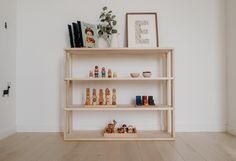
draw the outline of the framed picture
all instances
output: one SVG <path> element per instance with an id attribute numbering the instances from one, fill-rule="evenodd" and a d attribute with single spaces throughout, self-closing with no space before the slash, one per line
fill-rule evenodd
<path id="1" fill-rule="evenodd" d="M 126 37 L 127 47 L 134 48 L 144 47 L 149 48 L 157 47 L 159 46 L 158 35 L 158 28 L 157 17 L 157 13 L 127 13 L 126 16 Z"/>
<path id="2" fill-rule="evenodd" d="M 93 24 L 91 24 L 84 22 L 80 22 L 82 35 L 83 46 L 89 48 L 96 48 L 98 47 L 97 38 L 98 37 L 97 34 L 97 26 Z"/>

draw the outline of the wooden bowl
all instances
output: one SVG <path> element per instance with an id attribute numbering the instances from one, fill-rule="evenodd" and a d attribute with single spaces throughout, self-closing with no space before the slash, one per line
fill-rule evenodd
<path id="1" fill-rule="evenodd" d="M 138 78 L 140 75 L 140 73 L 130 73 L 130 76 L 133 78 Z"/>
<path id="2" fill-rule="evenodd" d="M 143 77 L 148 78 L 150 78 L 152 74 L 150 71 L 146 71 L 142 73 Z"/>

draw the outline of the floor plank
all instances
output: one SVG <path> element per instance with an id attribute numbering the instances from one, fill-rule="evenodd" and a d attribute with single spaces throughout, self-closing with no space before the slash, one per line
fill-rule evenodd
<path id="1" fill-rule="evenodd" d="M 112 161 L 185 161 L 236 161 L 236 137 L 226 133 L 177 133 L 176 141 L 96 141 L 80 141 L 82 142 L 74 141 L 64 141 L 61 133 L 18 133 L 0 141 L 0 161 Z"/>

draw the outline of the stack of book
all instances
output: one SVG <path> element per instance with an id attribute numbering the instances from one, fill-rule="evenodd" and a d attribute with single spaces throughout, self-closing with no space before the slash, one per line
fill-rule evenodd
<path id="1" fill-rule="evenodd" d="M 70 42 L 71 48 L 84 48 L 82 47 L 89 48 L 95 48 L 98 46 L 97 35 L 97 29 L 96 25 L 87 23 L 85 22 L 77 21 L 77 23 L 75 22 L 72 23 L 72 25 L 68 25 L 68 27 Z"/>

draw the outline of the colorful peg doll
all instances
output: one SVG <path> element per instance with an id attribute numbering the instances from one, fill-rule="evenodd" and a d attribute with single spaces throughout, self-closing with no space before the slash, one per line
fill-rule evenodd
<path id="1" fill-rule="evenodd" d="M 95 78 L 98 78 L 99 76 L 99 70 L 98 66 L 95 66 L 94 73 Z"/>
<path id="2" fill-rule="evenodd" d="M 101 72 L 102 78 L 105 78 L 106 76 L 106 72 L 105 67 L 103 67 Z"/>

